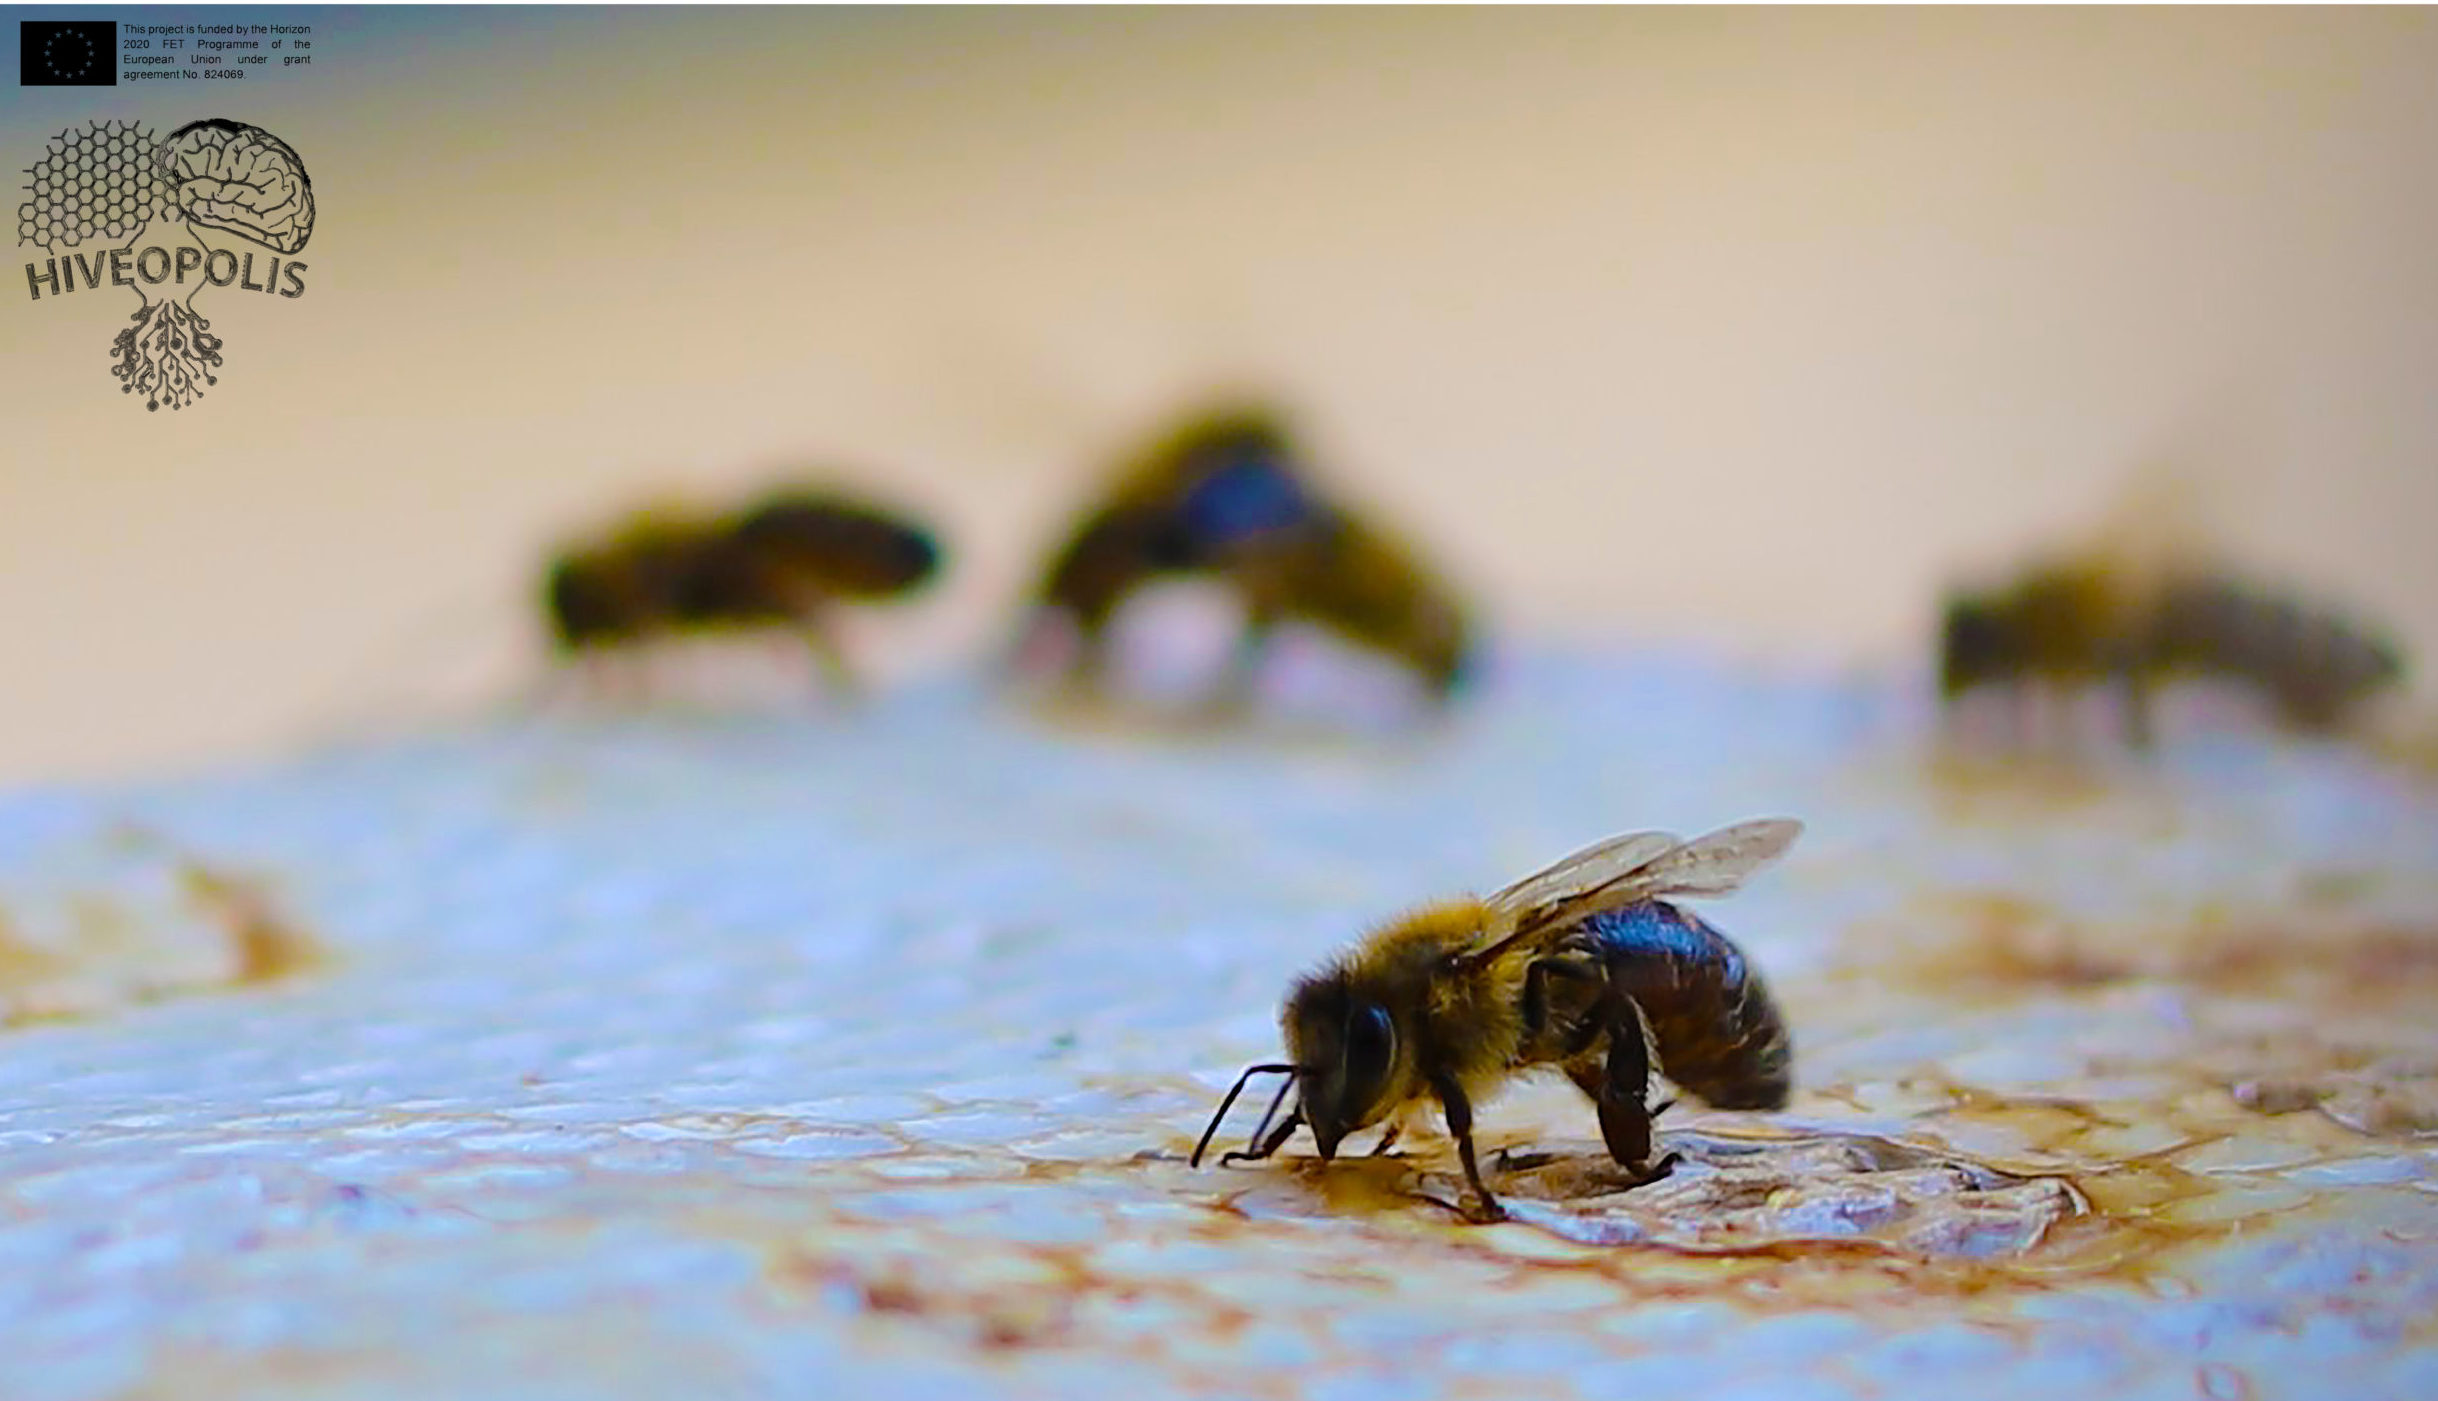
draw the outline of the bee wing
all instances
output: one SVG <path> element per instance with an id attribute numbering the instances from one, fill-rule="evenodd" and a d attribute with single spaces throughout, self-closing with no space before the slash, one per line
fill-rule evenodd
<path id="1" fill-rule="evenodd" d="M 1803 824 L 1792 818 L 1757 819 L 1723 828 L 1675 847 L 1597 892 L 1603 905 L 1629 900 L 1673 895 L 1716 896 L 1731 893 L 1755 872 L 1781 856 L 1803 832 Z"/>
<path id="2" fill-rule="evenodd" d="M 1711 896 L 1729 894 L 1753 873 L 1787 851 L 1804 827 L 1794 819 L 1761 819 L 1738 824 L 1686 841 L 1664 832 L 1642 832 L 1615 837 L 1577 853 L 1489 898 L 1488 904 L 1496 917 L 1512 921 L 1511 933 L 1471 957 L 1483 964 L 1520 942 L 1563 931 L 1598 912 L 1640 900 L 1674 895 Z"/>
<path id="3" fill-rule="evenodd" d="M 1536 923 L 1535 912 L 1594 891 L 1650 865 L 1656 859 L 1685 845 L 1682 838 L 1670 832 L 1644 831 L 1611 837 L 1574 853 L 1492 895 L 1486 902 L 1494 914 L 1511 920 L 1520 928 Z"/>

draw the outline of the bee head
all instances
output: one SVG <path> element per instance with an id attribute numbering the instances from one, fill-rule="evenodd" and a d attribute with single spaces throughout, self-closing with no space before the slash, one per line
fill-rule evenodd
<path id="1" fill-rule="evenodd" d="M 2006 667 L 2010 643 L 2009 634 L 1999 610 L 1986 599 L 1974 596 L 1952 597 L 1946 608 L 1942 626 L 1940 656 L 1940 692 L 1950 698 L 1979 683 L 1997 677 Z"/>
<path id="2" fill-rule="evenodd" d="M 1281 1023 L 1290 1057 L 1297 1069 L 1301 1110 L 1324 1160 L 1332 1159 L 1343 1136 L 1376 1121 L 1391 1099 L 1389 1093 L 1400 1050 L 1395 1023 L 1386 1007 L 1361 995 L 1340 970 L 1299 981 L 1289 997 Z"/>
<path id="3" fill-rule="evenodd" d="M 558 644 L 570 650 L 623 633 L 641 623 L 632 580 L 624 576 L 614 563 L 593 556 L 569 556 L 554 563 L 545 586 L 550 619 Z"/>

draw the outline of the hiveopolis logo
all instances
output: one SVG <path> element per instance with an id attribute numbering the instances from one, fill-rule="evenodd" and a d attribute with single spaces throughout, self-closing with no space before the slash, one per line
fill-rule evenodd
<path id="1" fill-rule="evenodd" d="M 296 259 L 312 236 L 316 210 L 306 166 L 291 145 L 257 126 L 216 118 L 190 122 L 162 137 L 130 120 L 98 120 L 60 133 L 31 168 L 18 211 L 18 241 L 55 255 L 24 266 L 29 295 L 36 302 L 112 287 L 132 288 L 139 304 L 113 342 L 111 372 L 126 394 L 143 394 L 148 411 L 191 404 L 216 380 L 224 343 L 193 305 L 204 288 L 230 287 L 293 299 L 304 295 L 307 264 Z M 156 225 L 183 227 L 186 241 L 135 246 Z M 214 246 L 205 230 L 231 235 L 251 248 Z M 106 245 L 89 254 L 75 250 L 96 243 Z"/>

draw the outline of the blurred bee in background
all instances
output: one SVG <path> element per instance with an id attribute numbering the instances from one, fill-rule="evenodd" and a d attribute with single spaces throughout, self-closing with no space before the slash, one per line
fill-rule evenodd
<path id="1" fill-rule="evenodd" d="M 1781 1109 L 1790 1095 L 1793 1051 L 1789 1028 L 1757 971 L 1725 936 L 1665 897 L 1725 895 L 1786 850 L 1803 830 L 1795 820 L 1769 819 L 1738 824 L 1690 841 L 1657 831 L 1619 836 L 1580 851 L 1484 900 L 1464 899 L 1428 906 L 1375 932 L 1342 958 L 1293 985 L 1280 1017 L 1289 1060 L 1248 1068 L 1222 1102 L 1191 1156 L 1196 1167 L 1244 1085 L 1257 1073 L 1287 1077 L 1244 1150 L 1223 1154 L 1221 1163 L 1268 1158 L 1301 1126 L 1310 1126 L 1322 1160 L 1332 1160 L 1347 1134 L 1379 1122 L 1388 1126 L 1375 1154 L 1392 1145 L 1408 1112 L 1434 1097 L 1442 1107 L 1480 1220 L 1504 1214 L 1481 1178 L 1471 1133 L 1473 1104 L 1507 1079 L 1534 1066 L 1557 1066 L 1595 1103 L 1608 1154 L 1645 1183 L 1668 1175 L 1674 1155 L 1654 1161 L 1649 1080 L 1657 1072 L 1716 1108 Z M 1272 1127 L 1290 1091 L 1296 1105 Z"/>
<path id="2" fill-rule="evenodd" d="M 1274 632 L 1283 622 L 1304 622 L 1398 661 L 1438 701 L 1450 699 L 1471 670 L 1473 642 L 1465 611 L 1410 548 L 1322 495 L 1310 482 L 1277 419 L 1260 411 L 1231 411 L 1201 417 L 1173 432 L 1126 466 L 1100 506 L 1085 516 L 1052 559 L 1035 595 L 1034 619 L 1017 651 L 1020 668 L 1039 651 L 1045 634 L 1063 625 L 1076 633 L 1076 650 L 1063 675 L 1068 684 L 1096 690 L 1107 681 L 1110 621 L 1135 590 L 1158 578 L 1183 575 L 1215 578 L 1241 600 L 1245 617 L 1222 694 L 1232 700 L 1246 697 Z"/>
<path id="3" fill-rule="evenodd" d="M 2400 680 L 2403 662 L 2393 646 L 2334 613 L 2205 570 L 2178 570 L 2150 576 L 2089 556 L 2036 566 L 2002 589 L 1953 595 L 1945 607 L 1939 646 L 1939 684 L 1942 703 L 1951 708 L 1969 691 L 1988 686 L 2010 692 L 2016 738 L 2024 737 L 2037 687 L 2064 688 L 2101 684 L 2116 688 L 2124 737 L 2138 747 L 2153 739 L 2153 694 L 2162 684 L 2185 677 L 2215 678 L 2246 686 L 2265 699 L 2283 724 L 2305 732 L 2336 729 L 2363 700 Z"/>
<path id="4" fill-rule="evenodd" d="M 802 638 L 830 685 L 849 695 L 859 687 L 832 628 L 832 614 L 839 603 L 895 599 L 934 577 L 942 561 L 936 539 L 922 528 L 834 494 L 778 492 L 734 514 L 712 515 L 667 509 L 642 511 L 604 539 L 563 553 L 549 568 L 544 599 L 561 654 L 591 660 L 674 635 L 778 628 Z"/>
<path id="5" fill-rule="evenodd" d="M 2335 610 L 2301 601 L 2286 590 L 2262 587 L 2223 565 L 2209 545 L 2207 518 L 2229 487 L 2225 462 L 2241 460 L 2239 439 L 2206 449 L 2219 467 L 2205 475 L 2177 462 L 2193 460 L 2191 446 L 2175 447 L 2129 474 L 2118 498 L 2086 541 L 2040 557 L 2000 587 L 1952 592 L 1945 604 L 1938 637 L 1940 699 L 1951 720 L 1969 693 L 1986 690 L 2003 694 L 2013 741 L 2032 739 L 2036 724 L 2078 692 L 2099 687 L 2111 692 L 2120 732 L 2137 748 L 2153 742 L 2155 699 L 2166 686 L 2183 681 L 2215 682 L 2263 701 L 2278 724 L 2304 732 L 2344 727 L 2371 698 L 2401 680 L 2404 662 L 2393 643 Z"/>

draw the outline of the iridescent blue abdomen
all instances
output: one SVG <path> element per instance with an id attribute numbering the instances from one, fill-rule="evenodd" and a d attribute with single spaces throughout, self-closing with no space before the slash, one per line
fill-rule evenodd
<path id="1" fill-rule="evenodd" d="M 1783 1016 L 1756 971 L 1732 942 L 1700 918 L 1671 904 L 1653 900 L 1605 911 L 1587 918 L 1565 941 L 1568 949 L 1597 957 L 1611 987 L 1628 995 L 1640 1009 L 1666 1077 L 1715 1107 L 1765 1109 L 1783 1107 L 1791 1086 L 1791 1038 Z"/>

